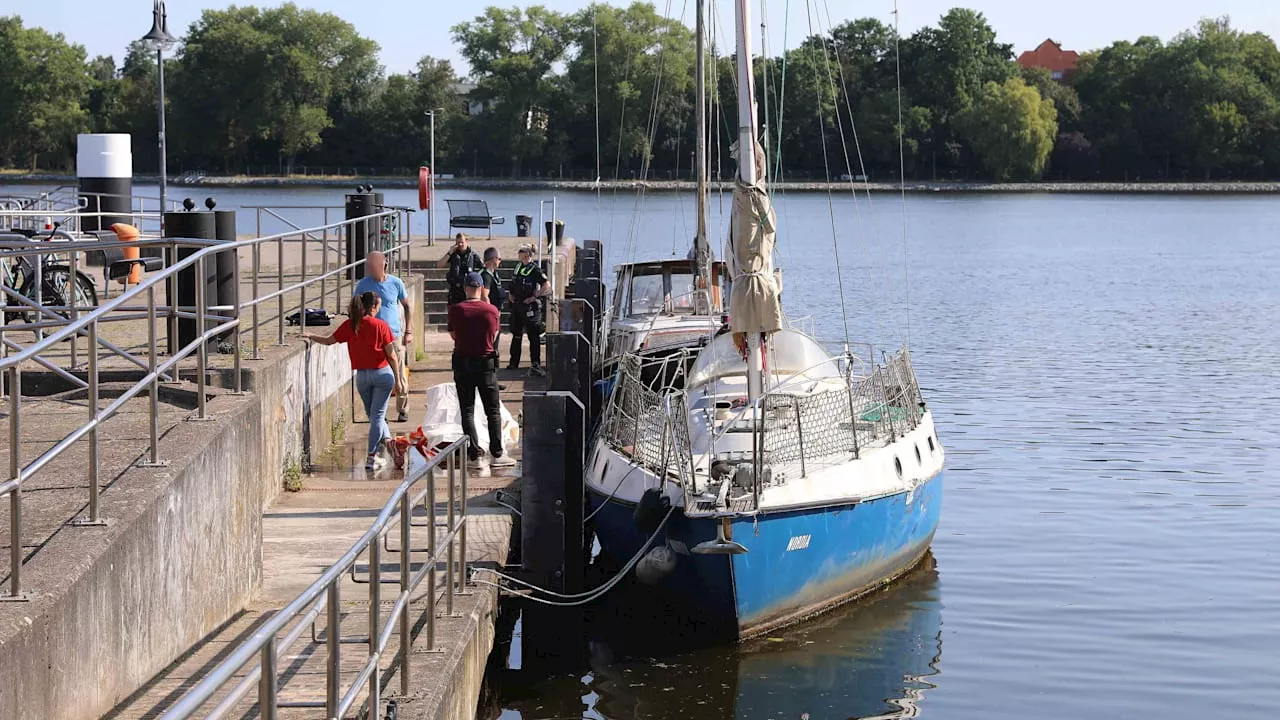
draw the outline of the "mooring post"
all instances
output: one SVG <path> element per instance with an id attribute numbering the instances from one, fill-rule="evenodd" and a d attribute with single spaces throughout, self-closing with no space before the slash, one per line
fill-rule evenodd
<path id="1" fill-rule="evenodd" d="M 523 442 L 524 477 L 522 486 L 521 555 L 526 578 L 535 584 L 562 593 L 580 592 L 584 585 L 584 525 L 583 521 L 586 412 L 584 404 L 573 394 L 565 391 L 549 391 L 544 393 L 526 392 L 524 399 L 525 432 Z M 528 664 L 557 664 L 571 659 L 580 644 L 565 641 L 579 634 L 580 611 L 575 608 L 562 609 L 530 604 L 524 607 L 523 623 L 524 655 Z"/>

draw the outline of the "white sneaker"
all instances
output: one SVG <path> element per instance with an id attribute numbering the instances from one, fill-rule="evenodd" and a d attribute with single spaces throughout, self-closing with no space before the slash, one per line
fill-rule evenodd
<path id="1" fill-rule="evenodd" d="M 490 467 L 512 467 L 516 465 L 515 459 L 508 455 L 504 454 L 492 458 L 490 461 Z"/>
<path id="2" fill-rule="evenodd" d="M 467 465 L 468 469 L 478 470 L 483 469 L 485 466 L 484 462 L 482 458 L 477 458 L 468 460 Z"/>
<path id="3" fill-rule="evenodd" d="M 365 467 L 365 471 L 376 471 L 383 468 L 387 463 L 386 458 L 380 453 L 375 453 L 367 456 Z"/>

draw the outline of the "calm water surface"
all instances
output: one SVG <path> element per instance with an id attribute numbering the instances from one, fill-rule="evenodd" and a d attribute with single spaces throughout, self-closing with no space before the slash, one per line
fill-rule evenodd
<path id="1" fill-rule="evenodd" d="M 687 652 L 664 652 L 656 642 L 597 641 L 580 670 L 534 682 L 506 682 L 492 715 L 514 718 L 865 718 L 1270 718 L 1280 711 L 1280 556 L 1275 551 L 1280 525 L 1280 198 L 1057 196 L 908 197 L 905 253 L 901 207 L 888 196 L 856 204 L 847 196 L 798 195 L 779 198 L 780 254 L 785 270 L 784 301 L 790 316 L 811 316 L 819 336 L 838 344 L 845 335 L 838 282 L 843 281 L 849 336 L 891 347 L 909 334 L 918 373 L 948 455 L 943 520 L 934 544 L 935 565 L 871 600 L 759 642 Z M 692 205 L 685 196 L 564 194 L 556 202 L 574 237 L 605 237 L 609 261 L 686 253 L 693 230 Z M 214 189 L 190 194 L 219 196 L 222 205 L 341 203 L 340 191 L 233 191 Z M 486 197 L 495 214 L 537 213 L 541 193 L 441 192 L 441 197 Z M 839 234 L 840 281 L 831 241 L 832 215 Z M 408 190 L 388 192 L 390 202 L 411 203 Z M 252 213 L 244 212 L 240 228 L 253 231 Z"/>

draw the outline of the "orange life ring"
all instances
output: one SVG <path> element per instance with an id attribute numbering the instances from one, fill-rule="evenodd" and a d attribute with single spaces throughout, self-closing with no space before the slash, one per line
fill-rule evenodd
<path id="1" fill-rule="evenodd" d="M 419 209 L 422 210 L 428 209 L 430 205 L 430 186 L 431 172 L 430 168 L 424 166 L 420 167 L 418 183 L 418 191 Z"/>

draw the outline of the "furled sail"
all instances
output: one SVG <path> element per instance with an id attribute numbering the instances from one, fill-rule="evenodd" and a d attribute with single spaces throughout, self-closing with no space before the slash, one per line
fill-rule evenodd
<path id="1" fill-rule="evenodd" d="M 727 253 L 732 281 L 729 312 L 731 330 L 735 333 L 772 333 L 782 328 L 782 316 L 779 289 L 772 262 L 775 244 L 776 216 L 763 182 L 749 184 L 741 180 L 740 175 L 734 190 L 731 230 Z M 763 149 L 758 142 L 754 144 L 757 167 L 764 167 Z M 737 157 L 738 148 L 736 142 L 731 152 Z"/>

